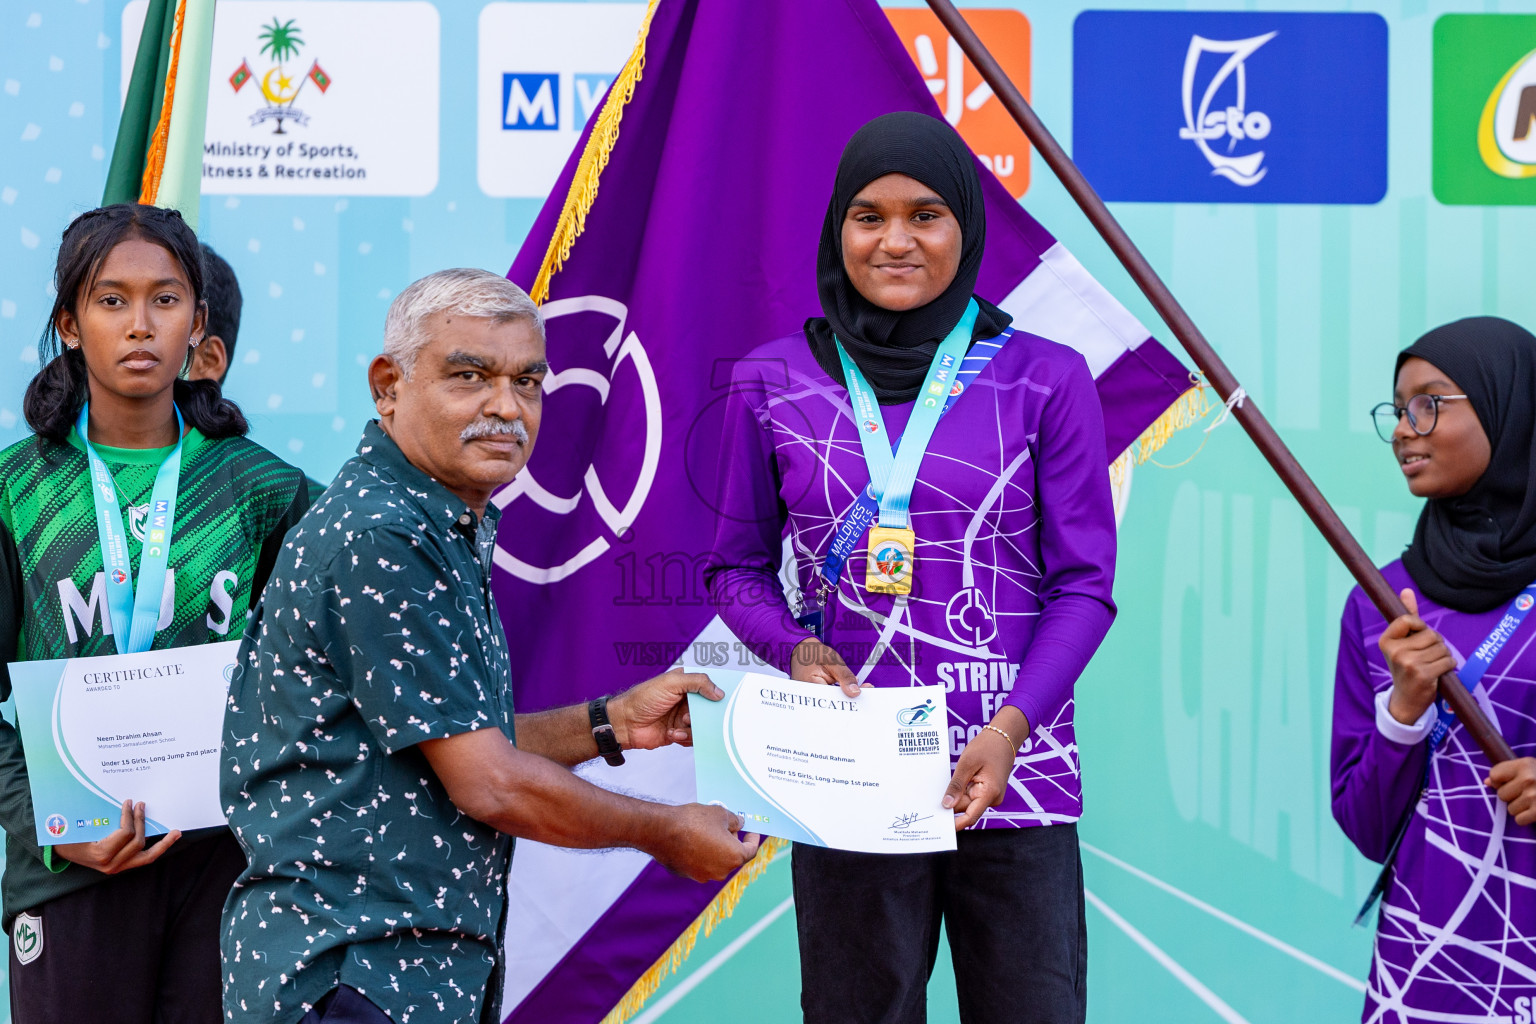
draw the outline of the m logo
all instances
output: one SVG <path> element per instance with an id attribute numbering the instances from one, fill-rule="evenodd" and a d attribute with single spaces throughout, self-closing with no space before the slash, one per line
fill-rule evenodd
<path id="1" fill-rule="evenodd" d="M 44 944 L 43 924 L 40 917 L 28 913 L 24 913 L 17 916 L 13 925 L 11 936 L 12 947 L 19 965 L 26 965 L 36 960 L 42 953 Z"/>
<path id="2" fill-rule="evenodd" d="M 1030 160 L 1027 139 L 978 72 L 932 12 L 926 9 L 893 9 L 885 12 L 921 74 L 944 116 L 983 163 L 987 165 L 1015 198 L 1022 197 L 1028 188 Z M 1030 23 L 1020 11 L 991 9 L 964 9 L 963 14 L 1008 75 L 1028 99 L 1030 83 Z"/>
<path id="3" fill-rule="evenodd" d="M 141 505 L 136 505 L 128 507 L 128 524 L 131 534 L 142 543 L 146 540 L 146 525 L 148 520 L 150 505 L 146 503 Z"/>
<path id="4" fill-rule="evenodd" d="M 560 92 L 560 76 L 555 73 L 504 73 L 502 77 L 502 128 L 508 130 L 557 130 L 559 126 Z"/>
<path id="5" fill-rule="evenodd" d="M 647 5 L 634 3 L 489 2 L 479 9 L 476 128 L 478 181 L 483 192 L 492 197 L 546 198 L 589 119 L 597 114 L 608 88 L 631 54 Z"/>
<path id="6" fill-rule="evenodd" d="M 1073 156 L 1102 197 L 1114 201 L 1266 203 L 1376 203 L 1385 195 L 1387 179 L 1387 25 L 1378 14 L 1136 11 L 1094 11 L 1081 12 L 1074 21 L 1073 84 Z"/>
<path id="7" fill-rule="evenodd" d="M 1528 15 L 1446 15 L 1434 23 L 1433 188 L 1436 198 L 1447 204 L 1536 204 L 1536 17 Z"/>

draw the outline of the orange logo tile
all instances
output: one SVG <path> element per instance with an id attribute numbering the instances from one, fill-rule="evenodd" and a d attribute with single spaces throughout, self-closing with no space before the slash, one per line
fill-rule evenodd
<path id="1" fill-rule="evenodd" d="M 932 11 L 919 8 L 887 9 L 890 21 L 920 71 L 944 116 L 1016 199 L 1027 191 L 1030 165 L 1028 140 Z M 1030 95 L 1030 24 L 1021 11 L 1001 9 L 963 9 L 963 15 L 1027 100 Z"/>

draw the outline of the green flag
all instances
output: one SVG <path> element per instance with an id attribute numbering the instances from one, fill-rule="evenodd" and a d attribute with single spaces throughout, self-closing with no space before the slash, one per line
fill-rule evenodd
<path id="1" fill-rule="evenodd" d="M 202 149 L 205 131 L 215 0 L 150 0 L 136 55 L 103 196 L 103 203 L 142 202 L 178 210 L 189 224 L 196 228 L 200 193 Z"/>

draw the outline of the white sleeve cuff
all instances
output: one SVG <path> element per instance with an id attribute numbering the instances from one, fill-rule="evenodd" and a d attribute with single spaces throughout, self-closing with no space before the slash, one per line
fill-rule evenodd
<path id="1" fill-rule="evenodd" d="M 1432 703 L 1426 711 L 1413 724 L 1403 724 L 1393 717 L 1387 707 L 1393 690 L 1389 688 L 1378 693 L 1375 698 L 1376 718 L 1376 729 L 1387 739 L 1399 744 L 1410 745 L 1419 743 L 1425 740 L 1438 721 L 1438 710 L 1437 703 Z"/>

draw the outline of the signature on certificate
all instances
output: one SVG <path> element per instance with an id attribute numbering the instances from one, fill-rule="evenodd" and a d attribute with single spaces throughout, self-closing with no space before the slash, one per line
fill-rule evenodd
<path id="1" fill-rule="evenodd" d="M 902 830 L 909 829 L 922 822 L 931 819 L 932 815 L 922 816 L 917 812 L 897 815 L 889 827 L 890 830 Z"/>

